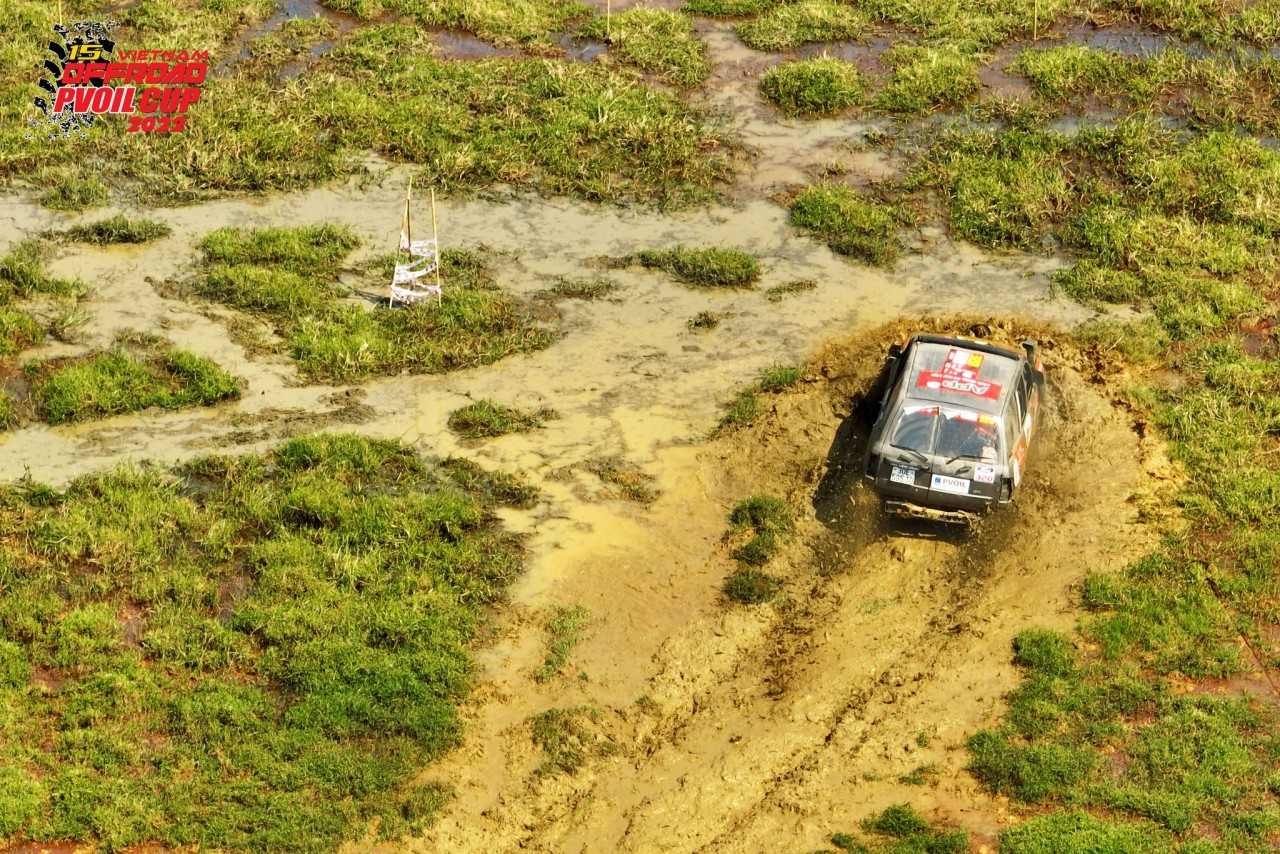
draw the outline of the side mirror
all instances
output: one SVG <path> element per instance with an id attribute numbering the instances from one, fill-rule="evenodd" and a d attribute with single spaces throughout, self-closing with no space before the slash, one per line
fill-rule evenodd
<path id="1" fill-rule="evenodd" d="M 1037 343 L 1033 340 L 1023 340 L 1022 346 L 1027 355 L 1028 361 L 1034 363 L 1036 359 Z"/>

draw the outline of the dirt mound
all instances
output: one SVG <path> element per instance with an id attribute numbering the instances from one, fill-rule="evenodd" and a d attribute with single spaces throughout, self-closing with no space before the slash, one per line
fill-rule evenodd
<path id="1" fill-rule="evenodd" d="M 982 793 L 965 771 L 964 739 L 998 719 L 1003 695 L 1017 683 L 1009 647 L 1014 634 L 1030 626 L 1071 627 L 1071 586 L 1090 571 L 1118 568 L 1147 544 L 1133 496 L 1151 487 L 1149 468 L 1167 477 L 1162 456 L 1145 453 L 1128 416 L 1107 399 L 1120 369 L 1103 354 L 1075 348 L 1050 327 L 962 318 L 948 321 L 901 321 L 825 347 L 796 388 L 769 398 L 766 412 L 754 424 L 708 443 L 685 476 L 699 480 L 706 500 L 724 507 L 752 493 L 780 495 L 798 511 L 798 536 L 768 569 L 785 579 L 782 601 L 762 608 L 728 607 L 674 630 L 654 658 L 642 703 L 605 709 L 592 723 L 614 748 L 611 756 L 590 761 L 574 776 L 532 775 L 527 733 L 510 726 L 502 794 L 488 805 L 482 822 L 455 811 L 422 843 L 459 850 L 509 850 L 756 851 L 785 840 L 800 851 L 822 846 L 831 832 L 853 827 L 865 814 L 903 800 L 974 833 L 977 843 L 993 840 L 1004 816 L 1003 805 Z M 1044 428 L 1016 503 L 969 532 L 885 519 L 856 472 L 887 345 L 915 330 L 974 334 L 1005 345 L 1037 337 L 1049 376 Z M 710 545 L 697 583 L 703 587 L 733 569 L 722 542 Z M 659 500 L 650 520 L 670 538 L 682 537 L 684 517 Z M 639 591 L 621 587 L 612 606 L 624 613 Z M 609 606 L 596 602 L 592 610 L 607 622 Z"/>

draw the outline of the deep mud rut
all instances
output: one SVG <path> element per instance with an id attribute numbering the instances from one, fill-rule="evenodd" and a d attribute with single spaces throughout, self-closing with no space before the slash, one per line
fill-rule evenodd
<path id="1" fill-rule="evenodd" d="M 59 247 L 52 271 L 84 278 L 94 289 L 82 306 L 93 316 L 74 344 L 55 343 L 29 354 L 32 359 L 104 347 L 123 329 L 158 332 L 246 379 L 244 400 L 210 410 L 153 412 L 64 427 L 29 426 L 0 436 L 0 479 L 31 475 L 56 485 L 121 460 L 179 461 L 206 453 L 259 452 L 294 434 L 332 428 L 416 442 L 428 453 L 461 455 L 527 476 L 544 494 L 534 510 L 506 512 L 505 523 L 526 535 L 527 569 L 479 656 L 481 668 L 464 745 L 423 776 L 455 785 L 459 796 L 426 838 L 379 850 L 734 851 L 816 847 L 872 810 L 903 799 L 987 838 L 999 828 L 1003 810 L 964 775 L 963 738 L 996 718 L 1002 694 L 1015 684 L 1009 639 L 1027 625 L 1071 625 L 1069 585 L 1089 570 L 1117 567 L 1144 536 L 1126 497 L 1150 486 L 1137 439 L 1077 354 L 1062 346 L 1044 352 L 1053 377 L 1047 431 L 1018 507 L 971 537 L 884 526 L 868 497 L 839 466 L 856 452 L 857 423 L 849 407 L 876 375 L 892 319 L 971 313 L 1073 326 L 1091 312 L 1051 297 L 1046 274 L 1064 262 L 1051 256 L 985 253 L 926 227 L 908 236 L 914 251 L 887 272 L 853 265 L 785 226 L 786 212 L 767 198 L 838 164 L 853 184 L 881 179 L 896 168 L 879 154 L 851 149 L 869 126 L 858 119 L 784 122 L 758 99 L 754 77 L 771 62 L 739 46 L 723 24 L 703 28 L 714 59 L 713 105 L 730 111 L 750 154 L 726 204 L 673 214 L 502 195 L 441 200 L 442 243 L 490 248 L 500 285 L 530 302 L 562 336 L 544 352 L 446 376 L 389 378 L 351 387 L 304 386 L 284 358 L 250 355 L 227 336 L 225 311 L 176 298 L 173 284 L 193 276 L 198 239 L 218 226 L 280 226 L 328 220 L 352 224 L 373 254 L 391 249 L 397 236 L 405 173 L 377 165 L 372 179 L 337 187 L 145 213 L 172 226 L 173 236 L 138 248 Z M 731 505 L 760 491 L 785 496 L 800 512 L 800 534 L 769 569 L 786 579 L 787 606 L 725 607 L 719 591 L 732 566 L 721 538 Z M 739 246 L 763 259 L 763 287 L 814 278 L 818 288 L 769 303 L 760 291 L 706 294 L 641 270 L 602 271 L 597 258 L 674 244 Z M 576 775 L 536 775 L 541 756 L 529 739 L 529 715 L 585 703 L 600 712 L 591 725 L 613 754 L 590 759 Z M 480 396 L 526 407 L 551 406 L 561 415 L 541 430 L 479 443 L 461 441 L 444 427 L 449 412 Z M 706 441 L 726 400 L 770 363 L 808 363 L 806 379 L 749 429 Z M 589 637 L 573 650 L 567 676 L 539 685 L 531 676 L 543 656 L 542 621 L 558 603 L 590 609 Z M 54 215 L 21 196 L 0 197 L 0 245 L 110 214 Z M 583 466 L 616 454 L 651 476 L 661 496 L 649 507 L 621 500 Z M 602 302 L 542 301 L 534 295 L 559 279 L 590 280 L 606 274 L 621 286 Z M 685 320 L 702 310 L 723 317 L 711 333 L 690 333 Z M 923 789 L 896 778 L 932 764 Z"/>

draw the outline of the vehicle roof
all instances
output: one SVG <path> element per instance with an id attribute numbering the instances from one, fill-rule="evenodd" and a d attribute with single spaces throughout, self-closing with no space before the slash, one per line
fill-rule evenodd
<path id="1" fill-rule="evenodd" d="M 1020 354 L 980 342 L 934 336 L 917 336 L 909 352 L 911 360 L 902 374 L 906 401 L 922 401 L 967 409 L 995 415 L 1002 413 L 1017 378 L 1017 370 L 1022 359 Z M 956 373 L 947 370 L 949 356 Z"/>

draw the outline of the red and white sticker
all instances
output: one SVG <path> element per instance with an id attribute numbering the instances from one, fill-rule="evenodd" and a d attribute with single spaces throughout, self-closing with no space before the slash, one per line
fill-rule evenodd
<path id="1" fill-rule="evenodd" d="M 936 474 L 932 476 L 931 489 L 957 494 L 967 495 L 969 491 L 970 481 L 966 479 L 957 478 Z"/>

